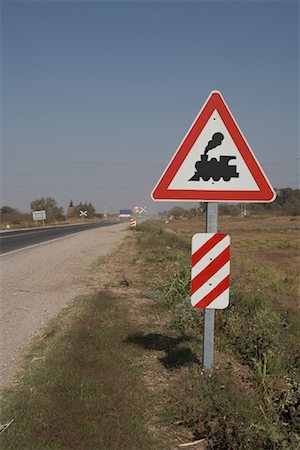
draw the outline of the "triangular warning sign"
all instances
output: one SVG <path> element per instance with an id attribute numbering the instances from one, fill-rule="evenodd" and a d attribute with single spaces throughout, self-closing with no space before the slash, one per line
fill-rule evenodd
<path id="1" fill-rule="evenodd" d="M 202 109 L 189 130 L 152 193 L 153 200 L 195 201 L 218 202 L 270 202 L 274 200 L 276 195 L 271 185 L 259 164 L 233 117 L 220 92 L 214 90 L 208 98 Z"/>

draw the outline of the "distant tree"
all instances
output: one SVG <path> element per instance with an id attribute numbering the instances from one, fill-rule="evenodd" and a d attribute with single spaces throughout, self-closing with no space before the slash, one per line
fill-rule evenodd
<path id="1" fill-rule="evenodd" d="M 31 202 L 30 205 L 32 211 L 41 210 L 45 210 L 46 212 L 47 221 L 60 220 L 64 220 L 63 209 L 62 207 L 59 207 L 55 199 L 54 199 L 50 197 L 46 197 L 48 198 L 43 198 L 37 199 Z"/>
<path id="2" fill-rule="evenodd" d="M 69 217 L 73 217 L 74 215 L 74 206 L 72 198 L 71 200 L 68 207 L 67 212 L 67 216 Z"/>
<path id="3" fill-rule="evenodd" d="M 184 208 L 176 206 L 177 207 L 173 207 L 169 212 L 169 214 L 175 218 L 177 218 L 184 217 L 188 211 L 184 209 Z"/>
<path id="4" fill-rule="evenodd" d="M 80 211 L 87 211 L 87 217 L 90 218 L 95 216 L 96 211 L 94 206 L 91 202 L 87 203 L 87 202 L 84 203 L 80 202 L 79 204 L 74 207 L 73 216 L 78 216 L 80 215 Z"/>
<path id="5" fill-rule="evenodd" d="M 17 210 L 9 206 L 3 206 L 0 211 L 1 211 L 1 214 L 8 214 L 12 213 L 17 212 Z"/>
<path id="6" fill-rule="evenodd" d="M 0 215 L 1 223 L 4 224 L 17 225 L 21 224 L 25 224 L 32 221 L 30 214 L 25 214 L 20 212 L 16 209 L 9 206 L 3 206 L 0 210 Z"/>
<path id="7" fill-rule="evenodd" d="M 222 204 L 220 204 L 219 207 L 219 214 L 222 215 L 233 216 L 237 216 L 241 215 L 241 209 L 240 205 Z"/>
<path id="8" fill-rule="evenodd" d="M 299 215 L 300 213 L 300 189 L 298 189 L 284 188 L 277 191 L 277 197 L 274 203 L 280 206 L 282 210 L 289 214 L 294 215 Z"/>
<path id="9" fill-rule="evenodd" d="M 265 213 L 289 215 L 300 215 L 300 189 L 284 188 L 281 189 L 277 189 L 276 192 L 277 195 L 275 201 L 270 203 L 264 204 L 257 204 L 249 205 L 248 209 L 257 214 L 261 213 Z"/>

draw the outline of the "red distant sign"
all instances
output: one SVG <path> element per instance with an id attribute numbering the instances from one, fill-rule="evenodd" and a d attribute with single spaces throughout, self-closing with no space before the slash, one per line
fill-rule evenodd
<path id="1" fill-rule="evenodd" d="M 208 98 L 202 109 L 189 130 L 152 193 L 153 200 L 158 200 L 222 202 L 270 202 L 274 200 L 276 195 L 271 185 L 259 164 L 233 117 L 220 92 L 213 91 Z"/>

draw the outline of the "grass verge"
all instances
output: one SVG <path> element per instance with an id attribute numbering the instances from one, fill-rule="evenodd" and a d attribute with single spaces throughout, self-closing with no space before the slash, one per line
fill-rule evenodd
<path id="1" fill-rule="evenodd" d="M 161 224 L 152 222 L 144 223 L 131 232 L 127 241 L 108 261 L 98 259 L 91 269 L 88 282 L 96 295 L 77 300 L 72 307 L 51 324 L 42 340 L 37 340 L 28 355 L 23 377 L 17 385 L 4 393 L 1 423 L 16 420 L 2 436 L 4 449 L 144 449 L 176 449 L 180 443 L 199 440 L 194 449 L 241 450 L 299 449 L 300 398 L 299 377 L 299 311 L 297 307 L 298 274 L 295 250 L 296 224 L 285 219 L 291 242 L 282 238 L 284 222 L 265 228 L 263 222 L 252 220 L 248 231 L 238 219 L 223 224 L 222 232 L 233 231 L 231 299 L 229 309 L 216 312 L 216 333 L 215 369 L 211 377 L 201 371 L 203 313 L 191 307 L 189 299 L 190 271 L 190 240 L 193 230 L 192 222 Z M 102 285 L 110 289 L 100 291 Z"/>
<path id="2" fill-rule="evenodd" d="M 127 336 L 138 331 L 122 304 L 121 299 L 107 291 L 102 291 L 93 296 L 77 299 L 72 307 L 55 319 L 47 329 L 42 339 L 37 339 L 27 356 L 24 371 L 18 385 L 6 390 L 2 396 L 1 423 L 5 423 L 14 418 L 14 422 L 1 437 L 1 449 L 124 449 L 159 448 L 145 425 L 147 413 L 144 405 L 150 400 L 141 380 L 139 362 L 142 350 L 126 341 Z"/>
<path id="3" fill-rule="evenodd" d="M 176 331 L 177 336 L 185 336 L 185 364 L 181 364 L 181 368 L 188 364 L 189 360 L 195 363 L 190 366 L 188 372 L 181 370 L 169 391 L 174 393 L 170 400 L 169 419 L 182 424 L 192 431 L 196 438 L 204 438 L 211 449 L 297 449 L 300 445 L 300 417 L 299 312 L 296 307 L 298 273 L 291 274 L 288 267 L 257 262 L 257 254 L 241 239 L 234 242 L 233 252 L 235 275 L 232 281 L 230 307 L 223 311 L 216 311 L 216 368 L 212 377 L 205 376 L 196 362 L 201 360 L 199 337 L 203 317 L 202 312 L 193 310 L 189 303 L 190 267 L 188 244 L 190 237 L 176 231 L 176 226 L 168 233 L 156 224 L 146 223 L 139 228 L 138 244 L 144 251 L 145 261 L 156 262 L 152 269 L 152 278 L 148 273 L 149 288 L 161 294 L 172 314 L 167 326 Z M 280 249 L 284 252 L 297 246 L 292 240 L 289 245 L 273 245 L 274 241 L 262 235 L 263 243 L 259 248 L 261 260 L 271 257 L 270 249 L 277 253 Z M 168 251 L 168 258 L 161 256 L 155 260 L 156 246 Z M 186 356 L 191 352 L 195 355 L 194 359 Z M 246 246 L 247 256 L 242 253 Z"/>

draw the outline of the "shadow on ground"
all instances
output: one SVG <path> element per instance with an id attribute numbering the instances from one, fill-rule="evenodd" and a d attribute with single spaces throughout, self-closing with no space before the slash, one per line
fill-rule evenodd
<path id="1" fill-rule="evenodd" d="M 191 341 L 191 337 L 185 335 L 175 338 L 157 333 L 152 333 L 146 334 L 142 333 L 130 334 L 124 342 L 136 344 L 143 347 L 148 350 L 164 351 L 166 355 L 159 358 L 159 360 L 163 366 L 170 370 L 178 369 L 178 368 L 196 363 L 200 363 L 194 352 L 186 346 L 182 345 L 183 343 Z"/>

